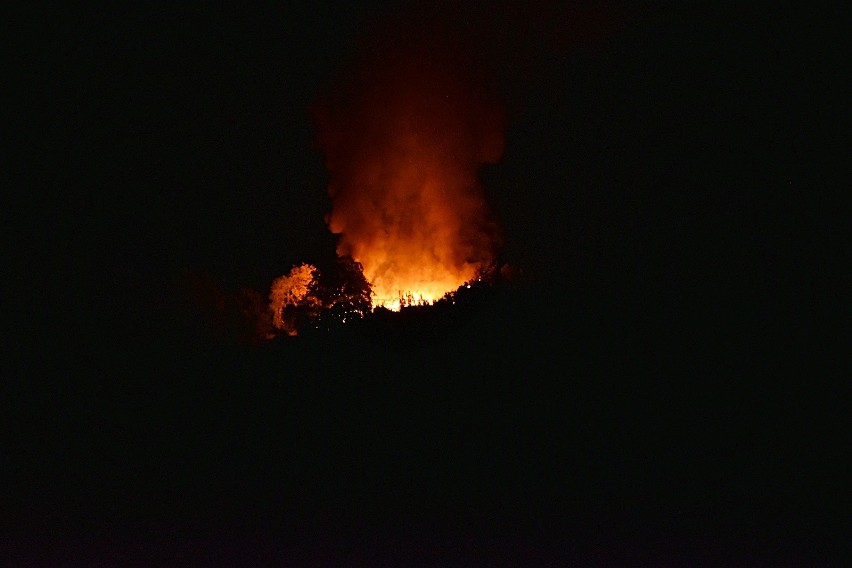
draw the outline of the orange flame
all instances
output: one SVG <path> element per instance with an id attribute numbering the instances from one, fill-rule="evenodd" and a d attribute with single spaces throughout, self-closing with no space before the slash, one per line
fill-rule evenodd
<path id="1" fill-rule="evenodd" d="M 497 241 L 495 224 L 491 221 L 477 173 L 481 164 L 497 162 L 503 153 L 503 115 L 499 106 L 446 58 L 437 57 L 433 51 L 421 50 L 390 57 L 361 69 L 360 80 L 350 86 L 355 95 L 347 100 L 325 101 L 318 110 L 319 142 L 326 154 L 332 209 L 326 220 L 331 231 L 340 235 L 336 253 L 350 256 L 362 264 L 365 276 L 373 288 L 373 305 L 397 309 L 406 302 L 431 303 L 469 281 L 492 262 Z"/>

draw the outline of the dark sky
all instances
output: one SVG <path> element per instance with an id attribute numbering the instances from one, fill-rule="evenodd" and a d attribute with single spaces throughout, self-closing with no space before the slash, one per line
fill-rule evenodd
<path id="1" fill-rule="evenodd" d="M 134 518 L 159 541 L 188 528 L 181 555 L 242 526 L 227 546 L 281 560 L 272 533 L 294 521 L 283 512 L 294 502 L 313 527 L 348 527 L 326 556 L 344 555 L 363 532 L 397 523 L 389 511 L 412 498 L 411 516 L 450 524 L 403 543 L 434 551 L 434 542 L 482 529 L 495 559 L 510 541 L 559 552 L 558 526 L 612 555 L 672 552 L 652 558 L 733 558 L 724 555 L 756 535 L 746 561 L 827 552 L 840 530 L 829 519 L 840 477 L 837 465 L 840 375 L 821 370 L 843 338 L 825 331 L 844 317 L 826 283 L 837 282 L 840 223 L 823 210 L 843 211 L 832 196 L 845 146 L 829 142 L 848 130 L 848 111 L 834 103 L 839 94 L 839 27 L 829 10 L 772 11 L 616 1 L 600 3 L 539 2 L 458 8 L 449 3 L 289 3 L 266 7 L 132 6 L 22 13 L 11 66 L 21 96 L 10 124 L 24 135 L 11 154 L 13 183 L 27 190 L 12 194 L 13 263 L 11 318 L 21 329 L 9 387 L 21 466 L 12 477 L 22 496 L 6 509 L 38 527 L 30 536 L 17 520 L 18 551 L 50 534 L 50 519 L 64 519 L 71 543 L 86 541 L 72 527 L 80 518 L 99 529 L 94 557 L 145 545 Z M 315 147 L 311 110 L 321 93 L 334 91 L 354 60 L 389 36 L 397 42 L 426 29 L 463 37 L 464 53 L 478 59 L 507 113 L 505 158 L 480 172 L 487 197 L 504 235 L 499 259 L 525 274 L 505 304 L 493 303 L 467 325 L 414 351 L 387 347 L 388 336 L 340 344 L 311 340 L 264 354 L 220 353 L 209 359 L 168 347 L 169 297 L 184 270 L 206 274 L 225 289 L 246 285 L 261 292 L 294 264 L 330 256 L 336 243 L 323 222 L 330 205 L 322 153 Z M 373 526 L 350 507 L 339 519 L 335 503 L 354 494 L 383 519 Z M 326 495 L 320 507 L 295 486 Z M 104 528 L 116 517 L 127 522 L 115 535 Z M 728 540 L 718 536 L 733 525 L 746 527 Z M 502 518 L 494 525 L 464 507 Z M 264 467 L 291 485 L 282 490 Z M 678 545 L 657 542 L 676 532 Z M 439 497 L 419 494 L 421 481 Z"/>
<path id="2" fill-rule="evenodd" d="M 317 4 L 229 10 L 193 7 L 143 8 L 32 13 L 24 20 L 42 33 L 25 36 L 17 61 L 29 90 L 23 103 L 36 111 L 25 133 L 36 149 L 22 156 L 22 181 L 49 188 L 31 221 L 50 225 L 47 252 L 68 249 L 59 267 L 99 301 L 123 287 L 141 296 L 169 274 L 186 268 L 207 273 L 227 286 L 244 284 L 261 290 L 295 264 L 329 252 L 334 241 L 322 220 L 330 208 L 322 153 L 315 147 L 311 109 L 324 89 L 334 89 L 351 63 L 390 32 L 392 42 L 423 31 L 465 37 L 464 48 L 488 70 L 487 79 L 508 110 L 504 160 L 482 171 L 487 197 L 503 230 L 502 260 L 521 268 L 540 286 L 558 290 L 568 282 L 586 281 L 586 286 L 677 286 L 678 279 L 699 286 L 750 286 L 745 280 L 767 278 L 755 266 L 784 270 L 799 260 L 775 251 L 802 239 L 791 233 L 804 227 L 788 215 L 801 195 L 809 163 L 829 160 L 814 148 L 824 129 L 836 129 L 827 106 L 833 61 L 830 51 L 816 60 L 801 44 L 818 19 L 813 14 L 763 13 L 756 9 L 675 8 L 651 2 L 540 3 L 523 8 L 507 2 L 481 9 L 382 2 L 346 8 Z M 797 222 L 789 233 L 779 226 Z"/>

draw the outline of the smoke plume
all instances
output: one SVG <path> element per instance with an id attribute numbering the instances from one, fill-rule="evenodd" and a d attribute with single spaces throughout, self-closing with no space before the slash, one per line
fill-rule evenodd
<path id="1" fill-rule="evenodd" d="M 370 36 L 347 75 L 323 96 L 315 111 L 319 146 L 324 152 L 330 179 L 328 190 L 333 206 L 326 219 L 329 229 L 339 236 L 337 254 L 348 255 L 361 264 L 374 293 L 373 304 L 394 307 L 402 294 L 430 303 L 474 278 L 493 261 L 498 241 L 497 227 L 491 218 L 478 177 L 480 166 L 500 160 L 503 150 L 504 115 L 501 107 L 489 92 L 485 74 L 477 64 L 475 52 L 462 34 L 424 19 L 394 23 Z"/>

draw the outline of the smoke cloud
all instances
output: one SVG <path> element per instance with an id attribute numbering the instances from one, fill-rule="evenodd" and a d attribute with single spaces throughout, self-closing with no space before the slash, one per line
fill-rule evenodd
<path id="1" fill-rule="evenodd" d="M 505 117 L 501 106 L 489 90 L 487 78 L 476 58 L 476 51 L 462 34 L 420 13 L 417 18 L 395 21 L 366 37 L 360 55 L 341 80 L 325 93 L 315 110 L 319 146 L 325 154 L 332 208 L 326 219 L 329 229 L 339 236 L 337 252 L 360 262 L 374 292 L 373 304 L 393 306 L 404 293 L 429 302 L 471 280 L 493 261 L 499 241 L 498 230 L 490 214 L 478 176 L 480 166 L 498 161 L 503 154 Z"/>

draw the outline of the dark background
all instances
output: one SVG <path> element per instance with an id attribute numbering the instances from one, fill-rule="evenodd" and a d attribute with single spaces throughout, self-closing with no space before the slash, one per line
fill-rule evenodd
<path id="1" fill-rule="evenodd" d="M 845 422 L 848 322 L 840 273 L 842 202 L 835 198 L 849 115 L 838 100 L 839 24 L 831 11 L 774 12 L 615 2 L 427 9 L 441 23 L 470 28 L 508 113 L 505 158 L 481 175 L 505 241 L 500 258 L 522 276 L 482 292 L 451 313 L 415 313 L 253 348 L 213 342 L 183 310 L 178 285 L 186 273 L 201 274 L 227 292 L 245 285 L 265 294 L 270 281 L 294 264 L 333 255 L 334 241 L 322 221 L 329 208 L 322 154 L 312 146 L 311 104 L 338 78 L 377 24 L 416 7 L 399 3 L 347 7 L 311 3 L 288 8 L 122 7 L 86 12 L 43 10 L 20 14 L 8 73 L 18 98 L 9 119 L 15 136 L 9 193 L 8 350 L 2 397 L 11 440 L 2 453 L 4 482 L 0 549 L 13 565 L 288 565 L 667 564 L 825 565 L 842 547 Z"/>

